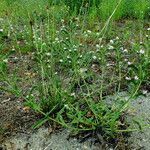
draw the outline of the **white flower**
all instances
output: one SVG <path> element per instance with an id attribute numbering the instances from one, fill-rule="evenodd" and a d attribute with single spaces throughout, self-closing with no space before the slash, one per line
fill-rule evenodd
<path id="1" fill-rule="evenodd" d="M 110 43 L 113 44 L 115 42 L 112 40 L 110 40 Z"/>
<path id="2" fill-rule="evenodd" d="M 143 43 L 141 40 L 140 44 L 142 45 Z"/>
<path id="3" fill-rule="evenodd" d="M 51 56 L 51 53 L 47 52 L 49 53 L 46 53 L 46 56 Z"/>
<path id="4" fill-rule="evenodd" d="M 101 34 L 98 32 L 95 34 L 98 36 Z"/>
<path id="5" fill-rule="evenodd" d="M 56 36 L 55 41 L 59 41 L 59 37 L 58 39 Z"/>
<path id="6" fill-rule="evenodd" d="M 96 48 L 100 48 L 100 45 L 98 44 L 96 44 Z"/>
<path id="7" fill-rule="evenodd" d="M 150 28 L 147 28 L 147 31 L 150 31 Z"/>
<path id="8" fill-rule="evenodd" d="M 108 49 L 111 50 L 115 49 L 114 48 L 113 46 L 109 45 Z"/>
<path id="9" fill-rule="evenodd" d="M 132 79 L 129 77 L 125 77 L 125 79 L 129 81 L 130 80 Z"/>
<path id="10" fill-rule="evenodd" d="M 89 30 L 88 31 L 87 29 L 87 33 L 90 34 L 93 32 Z"/>
<path id="11" fill-rule="evenodd" d="M 61 19 L 61 22 L 64 22 L 64 19 Z"/>
<path id="12" fill-rule="evenodd" d="M 143 90 L 142 92 L 144 95 L 147 94 L 148 91 L 147 90 Z"/>
<path id="13" fill-rule="evenodd" d="M 69 104 L 65 104 L 64 106 L 66 109 L 70 109 L 68 105 Z"/>
<path id="14" fill-rule="evenodd" d="M 77 48 L 77 46 L 75 45 L 73 45 L 73 48 Z"/>
<path id="15" fill-rule="evenodd" d="M 120 47 L 120 49 L 122 52 L 124 48 L 122 47 Z"/>
<path id="16" fill-rule="evenodd" d="M 71 92 L 71 96 L 75 96 L 75 95 L 74 91 L 72 94 Z"/>
<path id="17" fill-rule="evenodd" d="M 5 19 L 1 18 L 0 17 L 0 21 L 3 21 Z"/>
<path id="18" fill-rule="evenodd" d="M 63 62 L 62 58 L 61 60 L 60 58 L 59 62 Z"/>
<path id="19" fill-rule="evenodd" d="M 3 62 L 7 63 L 8 61 L 8 59 L 4 59 Z"/>
<path id="20" fill-rule="evenodd" d="M 83 35 L 86 37 L 88 37 L 88 34 Z"/>
<path id="21" fill-rule="evenodd" d="M 148 38 L 148 35 L 145 36 Z"/>
<path id="22" fill-rule="evenodd" d="M 70 56 L 67 56 L 67 59 L 70 59 Z"/>
<path id="23" fill-rule="evenodd" d="M 0 32 L 3 32 L 3 29 L 0 29 Z"/>
<path id="24" fill-rule="evenodd" d="M 137 80 L 139 79 L 138 76 L 135 76 L 134 79 Z"/>
<path id="25" fill-rule="evenodd" d="M 62 25 L 62 28 L 65 28 L 65 25 Z"/>
<path id="26" fill-rule="evenodd" d="M 133 63 L 129 62 L 128 61 L 128 65 L 131 65 Z"/>
<path id="27" fill-rule="evenodd" d="M 95 56 L 93 56 L 94 61 L 96 59 L 98 58 Z"/>
<path id="28" fill-rule="evenodd" d="M 82 58 L 83 55 L 78 56 L 81 58 Z"/>
<path id="29" fill-rule="evenodd" d="M 129 60 L 125 58 L 124 61 L 127 62 Z"/>
<path id="30" fill-rule="evenodd" d="M 128 52 L 128 50 L 126 49 L 124 49 L 123 52 Z"/>
<path id="31" fill-rule="evenodd" d="M 87 68 L 80 68 L 80 72 L 83 73 L 87 71 Z"/>
<path id="32" fill-rule="evenodd" d="M 142 54 L 144 54 L 146 52 L 142 49 L 140 49 L 139 53 Z"/>
<path id="33" fill-rule="evenodd" d="M 119 40 L 119 37 L 117 35 L 116 40 Z"/>

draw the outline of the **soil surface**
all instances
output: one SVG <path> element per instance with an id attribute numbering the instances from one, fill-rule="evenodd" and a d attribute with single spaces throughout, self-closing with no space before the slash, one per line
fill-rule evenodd
<path id="1" fill-rule="evenodd" d="M 8 113 L 8 110 L 13 111 L 13 115 L 8 117 L 5 116 L 6 119 L 5 122 L 11 123 L 5 126 L 8 128 L 3 137 L 5 136 L 5 140 L 3 141 L 0 149 L 5 150 L 117 150 L 117 147 L 115 148 L 105 145 L 105 149 L 102 144 L 99 143 L 95 144 L 93 143 L 94 139 L 90 138 L 84 142 L 81 143 L 78 139 L 74 138 L 70 138 L 68 139 L 69 134 L 69 130 L 63 129 L 53 132 L 51 127 L 49 126 L 45 127 L 45 126 L 40 127 L 38 130 L 32 130 L 31 127 L 35 120 L 38 119 L 36 115 L 32 111 L 28 112 L 26 112 L 21 109 L 13 109 L 14 107 L 19 106 L 18 102 L 14 102 L 15 97 L 14 99 L 12 96 L 11 100 L 6 100 L 1 102 L 1 107 L 5 105 L 6 113 Z M 150 102 L 150 94 L 147 94 L 147 96 L 141 96 L 134 100 L 131 105 L 130 112 L 131 115 L 139 117 L 139 116 L 144 118 L 145 123 L 149 123 L 150 109 L 149 110 Z M 130 149 L 135 150 L 149 150 L 150 144 L 150 129 L 148 128 L 146 129 L 141 131 L 135 132 L 133 132 L 129 138 Z M 12 107 L 10 107 L 10 102 L 12 105 Z M 9 103 L 9 105 L 5 104 Z M 12 127 L 10 126 L 13 125 Z"/>

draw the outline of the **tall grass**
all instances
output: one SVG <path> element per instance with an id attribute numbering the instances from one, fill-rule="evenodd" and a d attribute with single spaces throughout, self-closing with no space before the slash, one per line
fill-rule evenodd
<path id="1" fill-rule="evenodd" d="M 22 1 L 14 0 L 16 1 L 8 0 L 2 0 L 0 9 L 3 10 L 5 7 L 10 6 L 14 9 L 14 8 L 19 9 L 17 8 L 23 9 L 22 12 L 26 9 L 28 12 L 32 12 L 37 10 L 42 14 L 44 14 L 47 6 L 54 5 L 65 5 L 68 7 L 71 14 L 78 14 L 82 13 L 86 10 L 87 11 L 88 9 L 89 13 L 89 14 L 94 11 L 95 11 L 96 16 L 97 16 L 101 19 L 105 20 L 109 17 L 113 10 L 116 6 L 119 1 L 120 0 L 79 0 L 81 1 L 75 0 L 69 0 L 71 1 L 65 0 L 53 0 L 55 1 L 48 0 L 42 1 L 40 0 L 36 1 L 36 6 L 34 0 L 26 1 Z M 126 18 L 138 18 L 136 19 L 149 18 L 150 16 L 150 1 L 148 0 L 122 0 L 122 2 L 119 9 L 117 11 L 114 16 L 114 19 L 119 20 L 117 19 Z M 41 7 L 45 7 L 45 11 L 44 9 L 40 10 Z M 24 13 L 21 14 L 24 16 Z M 25 11 L 24 11 L 25 13 L 27 12 Z"/>

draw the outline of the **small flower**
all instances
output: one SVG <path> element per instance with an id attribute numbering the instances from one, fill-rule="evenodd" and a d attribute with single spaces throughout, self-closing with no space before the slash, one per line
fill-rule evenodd
<path id="1" fill-rule="evenodd" d="M 122 47 L 120 47 L 120 50 L 123 51 L 125 49 Z"/>
<path id="2" fill-rule="evenodd" d="M 88 31 L 87 29 L 87 33 L 90 34 L 93 32 L 89 30 Z"/>
<path id="3" fill-rule="evenodd" d="M 80 72 L 83 73 L 87 71 L 87 68 L 80 68 Z"/>
<path id="4" fill-rule="evenodd" d="M 65 104 L 64 106 L 66 109 L 70 109 L 68 105 L 69 104 Z"/>
<path id="5" fill-rule="evenodd" d="M 126 49 L 124 49 L 123 52 L 127 53 L 129 51 Z"/>
<path id="6" fill-rule="evenodd" d="M 67 59 L 70 59 L 70 56 L 68 54 Z"/>
<path id="7" fill-rule="evenodd" d="M 114 44 L 114 41 L 112 40 L 109 41 L 111 42 L 109 43 Z"/>
<path id="8" fill-rule="evenodd" d="M 130 81 L 132 79 L 129 77 L 125 77 L 126 80 Z"/>
<path id="9" fill-rule="evenodd" d="M 75 96 L 75 95 L 74 91 L 72 94 L 71 92 L 71 96 Z"/>
<path id="10" fill-rule="evenodd" d="M 111 50 L 115 49 L 114 48 L 113 46 L 109 45 L 108 49 Z"/>
<path id="11" fill-rule="evenodd" d="M 15 48 L 12 48 L 13 53 L 15 50 Z"/>
<path id="12" fill-rule="evenodd" d="M 147 31 L 150 31 L 150 28 L 147 28 Z"/>
<path id="13" fill-rule="evenodd" d="M 61 19 L 62 24 L 64 21 L 64 19 Z"/>
<path id="14" fill-rule="evenodd" d="M 59 41 L 59 37 L 58 39 L 56 36 L 55 41 Z"/>
<path id="15" fill-rule="evenodd" d="M 144 54 L 146 52 L 142 49 L 140 49 L 139 53 L 142 54 Z"/>
<path id="16" fill-rule="evenodd" d="M 129 60 L 125 58 L 124 61 L 127 62 Z"/>
<path id="17" fill-rule="evenodd" d="M 3 21 L 5 19 L 1 18 L 0 17 L 0 21 Z"/>
<path id="18" fill-rule="evenodd" d="M 96 44 L 96 48 L 100 48 L 100 45 L 98 44 Z"/>
<path id="19" fill-rule="evenodd" d="M 98 36 L 101 34 L 98 32 L 95 34 Z"/>
<path id="20" fill-rule="evenodd" d="M 134 79 L 137 80 L 139 79 L 138 76 L 135 76 Z"/>
<path id="21" fill-rule="evenodd" d="M 0 29 L 0 32 L 3 32 L 3 29 Z"/>
<path id="22" fill-rule="evenodd" d="M 79 46 L 83 46 L 82 42 L 81 44 L 80 42 Z"/>
<path id="23" fill-rule="evenodd" d="M 98 58 L 95 56 L 93 56 L 94 61 L 96 59 Z"/>
<path id="24" fill-rule="evenodd" d="M 144 43 L 141 41 L 140 44 L 141 45 Z"/>
<path id="25" fill-rule="evenodd" d="M 62 63 L 64 61 L 61 59 L 58 61 Z"/>
<path id="26" fill-rule="evenodd" d="M 3 62 L 8 63 L 8 59 L 4 59 Z"/>
<path id="27" fill-rule="evenodd" d="M 49 53 L 46 53 L 46 56 L 51 56 L 51 53 L 47 52 Z"/>
<path id="28" fill-rule="evenodd" d="M 86 37 L 88 37 L 88 34 L 83 35 Z"/>
<path id="29" fill-rule="evenodd" d="M 84 56 L 82 55 L 78 56 L 81 58 Z"/>
<path id="30" fill-rule="evenodd" d="M 128 61 L 128 65 L 131 65 L 132 63 Z"/>
<path id="31" fill-rule="evenodd" d="M 148 92 L 147 90 L 142 90 L 142 92 L 145 96 Z"/>
<path id="32" fill-rule="evenodd" d="M 117 35 L 116 40 L 119 40 L 119 37 Z"/>

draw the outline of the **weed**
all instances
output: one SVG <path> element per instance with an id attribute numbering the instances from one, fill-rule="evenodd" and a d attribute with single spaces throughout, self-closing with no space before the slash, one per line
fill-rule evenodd
<path id="1" fill-rule="evenodd" d="M 76 133 L 83 131 L 95 131 L 102 135 L 106 140 L 113 139 L 121 133 L 136 130 L 131 128 L 129 123 L 126 120 L 126 111 L 131 101 L 143 90 L 148 91 L 150 65 L 149 38 L 149 28 L 145 30 L 142 24 L 148 8 L 148 1 L 145 0 L 140 9 L 141 0 L 140 2 L 122 0 L 118 1 L 111 1 L 106 0 L 92 1 L 80 1 L 80 3 L 76 1 L 71 2 L 67 1 L 38 1 L 36 6 L 32 0 L 25 3 L 24 8 L 22 8 L 23 1 L 18 2 L 17 0 L 14 2 L 4 3 L 11 14 L 1 14 L 2 17 L 6 16 L 6 21 L 1 23 L 3 28 L 0 31 L 1 49 L 12 49 L 21 56 L 25 53 L 29 52 L 35 68 L 31 67 L 36 73 L 34 85 L 29 88 L 25 94 L 22 89 L 18 87 L 18 81 L 17 70 L 10 76 L 6 69 L 9 64 L 9 55 L 0 54 L 0 81 L 6 84 L 0 89 L 8 91 L 24 99 L 25 104 L 42 116 L 43 118 L 37 121 L 33 127 L 37 128 L 49 120 L 72 130 Z M 138 25 L 133 29 L 133 22 L 128 21 L 124 23 L 113 21 L 128 17 L 139 18 Z M 129 95 L 127 100 L 117 95 L 125 90 Z M 108 101 L 108 96 L 114 96 L 113 100 Z M 4 37 L 8 37 L 9 40 L 5 40 Z"/>

